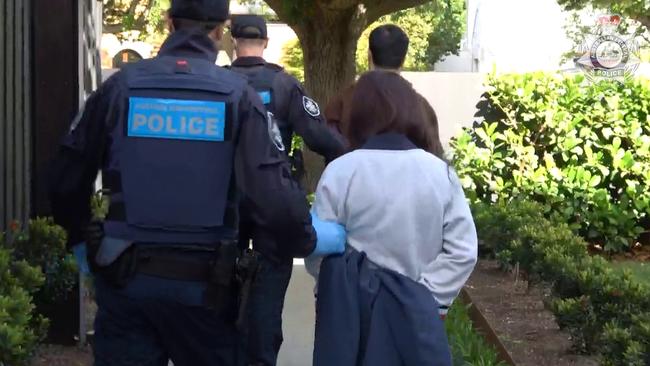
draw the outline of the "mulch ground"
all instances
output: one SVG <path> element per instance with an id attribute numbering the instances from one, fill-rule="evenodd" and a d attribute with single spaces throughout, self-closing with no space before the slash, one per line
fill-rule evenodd
<path id="1" fill-rule="evenodd" d="M 560 330 L 554 319 L 553 314 L 544 307 L 544 300 L 549 297 L 543 288 L 532 286 L 527 290 L 527 283 L 519 278 L 517 282 L 512 274 L 502 272 L 494 261 L 480 261 L 468 284 L 467 289 L 473 300 L 487 319 L 518 366 L 596 366 L 600 363 L 594 358 L 575 354 L 571 352 L 571 340 L 569 335 Z"/>
<path id="2" fill-rule="evenodd" d="M 32 361 L 31 366 L 92 366 L 93 360 L 92 353 L 89 347 L 80 348 L 76 347 L 69 347 L 49 345 L 43 345 Z"/>

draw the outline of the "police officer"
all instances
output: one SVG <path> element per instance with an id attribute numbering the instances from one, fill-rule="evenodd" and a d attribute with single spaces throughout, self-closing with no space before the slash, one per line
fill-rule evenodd
<path id="1" fill-rule="evenodd" d="M 230 69 L 247 76 L 251 85 L 258 93 L 279 126 L 276 140 L 277 148 L 289 153 L 294 132 L 302 137 L 308 147 L 328 160 L 333 160 L 344 152 L 344 145 L 341 139 L 332 129 L 328 128 L 317 103 L 306 95 L 299 82 L 283 70 L 280 66 L 266 62 L 262 56 L 268 43 L 267 28 L 264 18 L 254 15 L 238 15 L 232 17 L 231 32 L 235 42 L 236 59 Z M 282 312 L 286 293 L 292 273 L 293 259 L 287 256 L 279 250 L 284 243 L 279 242 L 262 227 L 253 227 L 242 230 L 242 235 L 248 234 L 252 237 L 255 250 L 261 253 L 260 269 L 253 288 L 249 310 L 248 341 L 244 348 L 248 358 L 248 365 L 276 366 L 278 352 L 283 341 L 282 326 Z M 241 242 L 246 242 L 247 237 L 243 237 Z"/>
<path id="2" fill-rule="evenodd" d="M 274 143 L 268 129 L 271 125 L 260 99 L 241 76 L 215 66 L 217 50 L 229 12 L 229 0 L 172 0 L 169 14 L 171 33 L 156 58 L 129 65 L 106 81 L 89 99 L 68 133 L 54 162 L 51 193 L 55 220 L 67 229 L 71 245 L 84 241 L 83 229 L 90 221 L 90 202 L 98 170 L 102 171 L 103 186 L 110 191 L 110 210 L 102 226 L 93 225 L 86 238 L 96 282 L 95 366 L 143 365 L 166 366 L 171 358 L 176 366 L 238 365 L 238 334 L 235 320 L 244 296 L 241 292 L 242 263 L 237 244 L 238 210 L 240 199 L 250 201 L 249 216 L 281 242 L 293 244 L 281 248 L 287 255 L 306 256 L 312 253 L 343 251 L 344 234 L 339 226 L 311 219 L 305 196 L 291 177 L 289 164 Z M 335 235 L 321 235 L 326 229 L 335 231 Z"/>

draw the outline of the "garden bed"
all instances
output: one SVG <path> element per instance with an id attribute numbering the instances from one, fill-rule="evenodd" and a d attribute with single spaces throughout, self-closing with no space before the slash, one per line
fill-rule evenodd
<path id="1" fill-rule="evenodd" d="M 66 346 L 42 345 L 30 364 L 30 366 L 91 366 L 93 362 L 92 352 L 88 346 L 83 348 Z"/>
<path id="2" fill-rule="evenodd" d="M 521 279 L 516 280 L 514 275 L 501 271 L 496 262 L 484 260 L 479 262 L 466 288 L 478 307 L 486 318 L 512 357 L 517 366 L 549 365 L 560 366 L 597 366 L 598 362 L 593 358 L 575 354 L 571 351 L 572 343 L 569 335 L 560 330 L 552 313 L 545 308 L 544 303 L 549 294 L 541 288 L 534 286 L 527 290 L 527 283 Z"/>

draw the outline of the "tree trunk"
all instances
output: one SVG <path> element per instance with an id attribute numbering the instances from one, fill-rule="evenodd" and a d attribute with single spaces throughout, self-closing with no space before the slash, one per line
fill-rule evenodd
<path id="1" fill-rule="evenodd" d="M 365 18 L 358 16 L 356 11 L 351 10 L 344 13 L 324 14 L 320 17 L 314 18 L 300 29 L 298 34 L 300 39 L 304 55 L 306 88 L 318 102 L 324 105 L 342 89 L 354 81 L 356 70 L 355 59 L 358 39 L 365 25 Z"/>
<path id="2" fill-rule="evenodd" d="M 305 71 L 305 84 L 307 90 L 319 104 L 322 112 L 329 100 L 354 81 L 356 73 L 356 66 L 355 59 L 358 39 L 366 25 L 366 19 L 363 13 L 355 7 L 341 11 L 331 11 L 320 8 L 317 16 L 309 18 L 309 22 L 295 28 L 300 40 L 304 55 Z M 325 165 L 322 158 L 305 147 L 304 151 L 305 170 L 304 187 L 310 191 L 314 191 Z"/>

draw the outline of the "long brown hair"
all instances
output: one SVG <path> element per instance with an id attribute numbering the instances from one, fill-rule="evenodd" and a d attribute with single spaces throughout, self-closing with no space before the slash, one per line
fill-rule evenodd
<path id="1" fill-rule="evenodd" d="M 437 118 L 433 109 L 420 94 L 415 91 L 409 82 L 396 73 L 383 71 L 372 71 L 363 75 L 358 81 L 354 91 L 351 104 L 349 133 L 351 148 L 356 149 L 361 148 L 370 137 L 384 133 L 399 133 L 404 135 L 419 148 L 429 152 L 444 160 L 444 152 L 440 141 Z"/>

